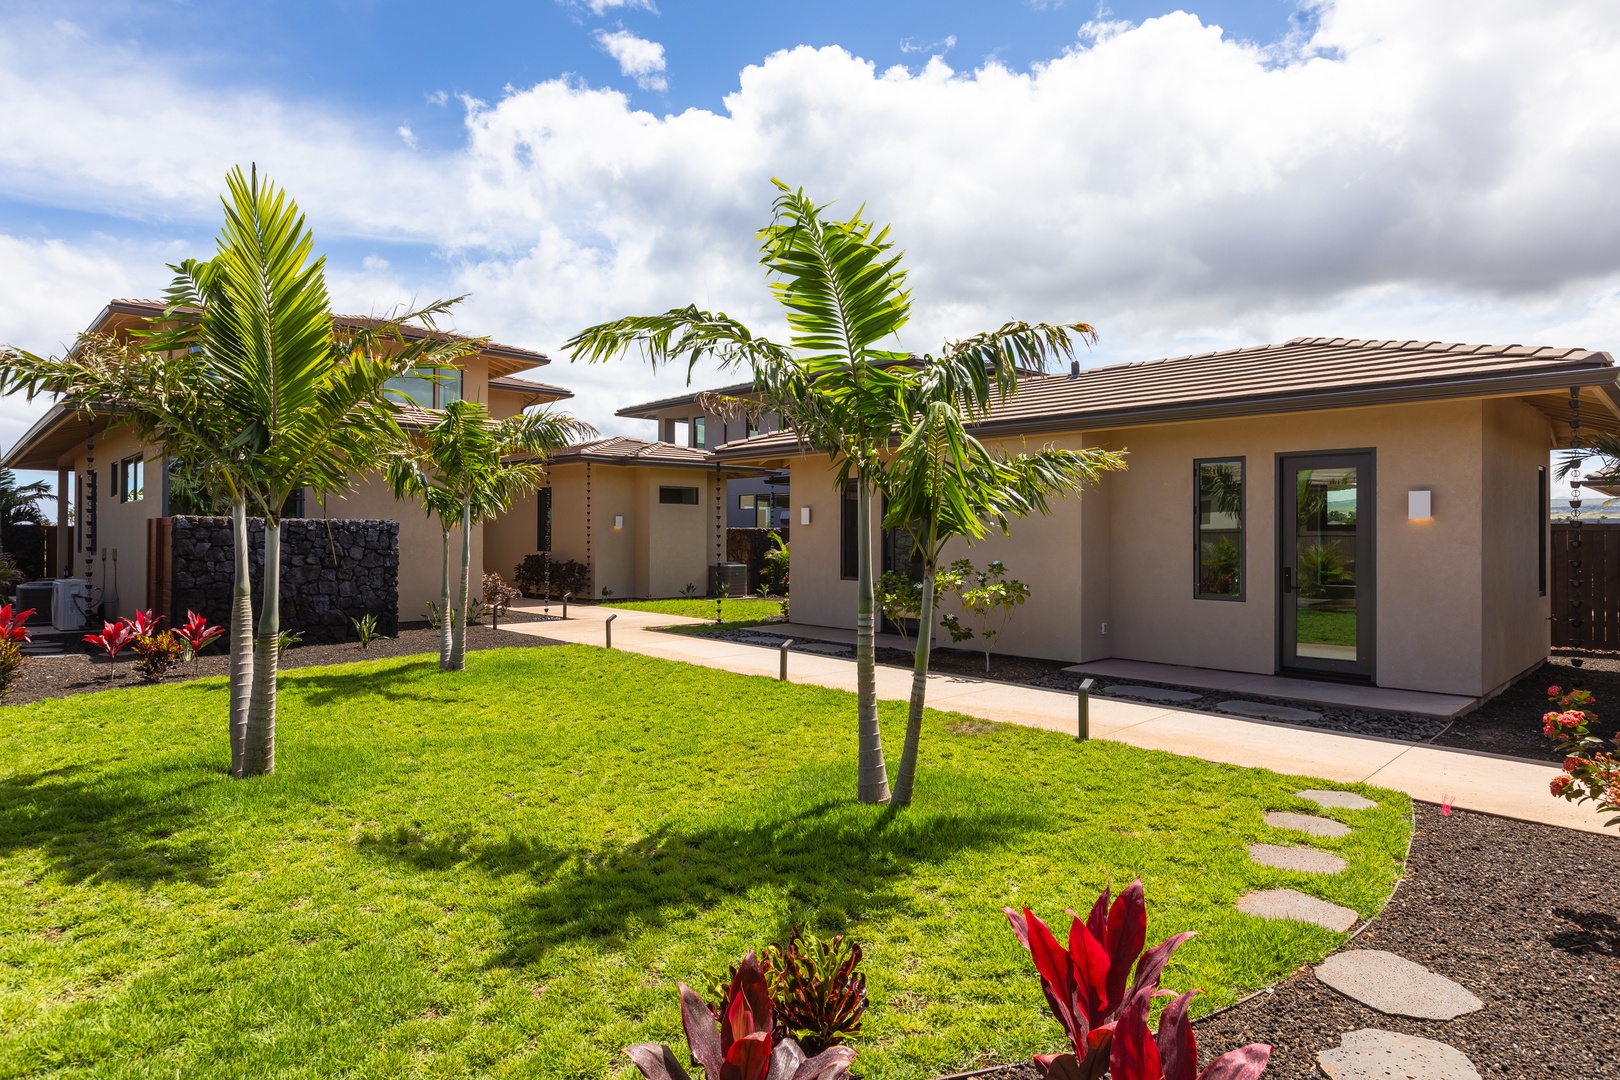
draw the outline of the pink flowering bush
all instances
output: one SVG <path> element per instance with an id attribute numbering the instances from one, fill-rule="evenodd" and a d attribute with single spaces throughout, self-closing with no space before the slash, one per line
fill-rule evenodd
<path id="1" fill-rule="evenodd" d="M 1588 691 L 1579 689 L 1566 692 L 1558 685 L 1548 687 L 1549 703 L 1554 707 L 1543 716 L 1543 731 L 1565 755 L 1562 773 L 1550 782 L 1551 795 L 1576 803 L 1593 802 L 1599 812 L 1613 812 L 1618 815 L 1606 821 L 1605 825 L 1620 825 L 1620 757 L 1605 748 L 1608 744 L 1591 732 L 1598 718 L 1594 709 L 1595 699 Z"/>

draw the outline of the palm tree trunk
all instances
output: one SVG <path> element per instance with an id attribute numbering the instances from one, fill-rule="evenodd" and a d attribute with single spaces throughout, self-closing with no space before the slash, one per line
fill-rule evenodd
<path id="1" fill-rule="evenodd" d="M 903 806 L 909 805 L 912 798 L 918 755 L 927 684 L 927 676 L 931 653 L 934 590 L 933 579 L 936 572 L 936 561 L 931 557 L 925 557 L 923 569 L 923 585 L 919 611 L 918 635 L 914 657 L 914 671 L 904 743 L 893 794 L 893 803 Z M 932 550 L 933 536 L 929 535 L 924 550 Z"/>
<path id="2" fill-rule="evenodd" d="M 440 670 L 450 670 L 452 650 L 452 627 L 450 601 L 451 597 L 450 578 L 450 528 L 444 527 L 442 531 L 442 563 L 441 586 L 440 627 Z"/>
<path id="3" fill-rule="evenodd" d="M 232 606 L 230 620 L 230 716 L 231 776 L 243 776 L 243 753 L 248 721 L 250 692 L 254 674 L 253 625 L 249 564 L 250 554 L 245 497 L 233 501 L 232 518 L 234 557 Z"/>
<path id="4" fill-rule="evenodd" d="M 470 585 L 471 521 L 470 495 L 464 500 L 462 518 L 462 545 L 458 617 L 453 628 L 450 671 L 463 671 L 465 666 L 465 644 Z"/>
<path id="5" fill-rule="evenodd" d="M 889 802 L 890 795 L 877 708 L 875 677 L 875 645 L 872 525 L 872 493 L 866 480 L 857 479 L 858 578 L 857 637 L 856 648 L 858 695 L 858 800 L 864 804 L 883 804 Z"/>
<path id="6" fill-rule="evenodd" d="M 274 773 L 276 695 L 277 685 L 279 617 L 280 520 L 267 517 L 265 525 L 265 554 L 263 576 L 263 596 L 257 637 L 255 641 L 252 686 L 244 745 L 244 776 L 267 775 Z"/>

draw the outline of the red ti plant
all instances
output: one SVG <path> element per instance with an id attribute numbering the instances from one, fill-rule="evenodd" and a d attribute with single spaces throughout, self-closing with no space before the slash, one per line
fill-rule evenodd
<path id="1" fill-rule="evenodd" d="M 31 644 L 31 638 L 25 624 L 28 617 L 34 614 L 36 609 L 14 611 L 14 605 L 9 603 L 0 606 L 0 640 L 17 644 Z"/>
<path id="2" fill-rule="evenodd" d="M 1154 992 L 1145 988 L 1133 992 L 1118 1016 L 1111 1042 L 1109 1065 L 1112 1080 L 1253 1080 L 1264 1073 L 1272 1050 L 1270 1045 L 1255 1043 L 1229 1052 L 1211 1062 L 1202 1072 L 1198 1071 L 1198 1051 L 1187 1013 L 1191 999 L 1198 991 L 1189 992 L 1176 998 L 1162 1013 L 1156 1037 L 1150 1037 L 1147 1020 Z"/>
<path id="3" fill-rule="evenodd" d="M 1049 927 L 1026 907 L 1021 915 L 1009 907 L 1004 909 L 1020 942 L 1030 951 L 1052 1014 L 1064 1028 L 1073 1050 L 1067 1054 L 1036 1055 L 1034 1060 L 1050 1080 L 1096 1080 L 1108 1071 L 1115 1018 L 1126 1000 L 1140 991 L 1155 992 L 1165 963 L 1180 944 L 1194 935 L 1190 932 L 1179 934 L 1144 952 L 1146 936 L 1146 912 L 1143 886 L 1139 878 L 1110 903 L 1110 889 L 1104 889 L 1084 922 L 1073 911 L 1067 950 L 1059 946 Z"/>
<path id="4" fill-rule="evenodd" d="M 773 1035 L 774 1018 L 768 986 L 755 954 L 749 950 L 733 977 L 722 1016 L 717 1022 L 701 996 L 683 983 L 679 984 L 683 1023 L 691 1057 L 700 1065 L 707 1080 L 843 1080 L 855 1051 L 837 1045 L 808 1060 L 794 1039 L 776 1039 Z M 658 1043 L 643 1043 L 626 1048 L 624 1052 L 648 1080 L 690 1080 L 669 1047 Z"/>
<path id="5" fill-rule="evenodd" d="M 205 618 L 189 608 L 186 622 L 172 631 L 176 637 L 185 643 L 189 649 L 194 664 L 202 648 L 225 633 L 224 628 L 220 626 L 210 626 Z"/>
<path id="6" fill-rule="evenodd" d="M 106 653 L 110 664 L 115 663 L 117 654 L 138 635 L 133 632 L 128 619 L 118 623 L 104 622 L 103 632 L 99 634 L 86 635 L 85 641 L 100 648 Z M 110 666 L 108 678 L 112 677 L 112 670 Z"/>

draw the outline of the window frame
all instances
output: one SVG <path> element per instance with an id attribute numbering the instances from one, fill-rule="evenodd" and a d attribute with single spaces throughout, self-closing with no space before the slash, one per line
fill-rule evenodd
<path id="1" fill-rule="evenodd" d="M 1548 465 L 1538 465 L 1538 489 L 1537 510 L 1538 532 L 1538 597 L 1548 596 L 1549 543 L 1551 523 L 1549 469 Z"/>
<path id="2" fill-rule="evenodd" d="M 691 439 L 692 448 L 707 449 L 707 417 L 700 416 L 692 418 L 690 425 Z"/>
<path id="3" fill-rule="evenodd" d="M 1193 459 L 1192 510 L 1192 583 L 1194 600 L 1246 603 L 1247 579 L 1247 467 L 1245 454 L 1219 456 Z M 1200 587 L 1202 572 L 1203 534 L 1200 524 L 1203 468 L 1211 465 L 1237 465 L 1239 472 L 1239 506 L 1237 515 L 1238 585 L 1236 593 L 1231 595 L 1207 594 Z"/>
<path id="4" fill-rule="evenodd" d="M 116 475 L 117 495 L 120 504 L 144 501 L 144 455 L 136 454 L 119 459 Z M 138 485 L 131 482 L 133 478 L 138 481 Z"/>
<path id="5" fill-rule="evenodd" d="M 697 486 L 680 485 L 660 485 L 659 486 L 659 505 L 680 505 L 701 506 L 701 492 Z M 673 492 L 679 498 L 671 498 L 665 497 Z M 690 498 L 686 497 L 689 492 Z"/>
<path id="6" fill-rule="evenodd" d="M 385 393 L 392 393 L 400 397 L 388 399 L 395 404 L 441 410 L 453 401 L 462 400 L 465 395 L 465 370 L 459 366 L 434 367 L 414 368 L 411 373 L 388 380 L 384 387 Z M 424 404 L 403 387 L 395 384 L 409 381 L 427 383 L 431 389 L 431 404 Z M 428 375 L 417 374 L 422 371 L 428 371 Z"/>
<path id="7" fill-rule="evenodd" d="M 859 540 L 858 489 L 855 481 L 850 481 L 846 486 L 840 501 L 840 580 L 859 580 Z"/>

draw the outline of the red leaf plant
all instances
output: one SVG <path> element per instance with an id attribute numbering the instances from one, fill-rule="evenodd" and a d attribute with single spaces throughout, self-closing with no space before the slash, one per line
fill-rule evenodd
<path id="1" fill-rule="evenodd" d="M 1187 1013 L 1191 999 L 1199 991 L 1192 991 L 1178 997 L 1162 1011 L 1156 1037 L 1150 1037 L 1147 1020 L 1154 992 L 1144 988 L 1133 992 L 1118 1016 L 1111 1041 L 1109 1067 L 1112 1080 L 1253 1080 L 1264 1073 L 1272 1051 L 1270 1045 L 1255 1043 L 1229 1052 L 1211 1062 L 1202 1072 L 1198 1071 L 1198 1051 Z"/>
<path id="2" fill-rule="evenodd" d="M 717 1022 L 701 996 L 683 983 L 679 984 L 683 1023 L 691 1056 L 702 1069 L 707 1080 L 843 1080 L 855 1051 L 837 1045 L 808 1060 L 795 1040 L 773 1038 L 773 1011 L 766 981 L 754 952 L 749 950 L 732 979 L 723 1016 Z M 690 1080 L 669 1047 L 658 1043 L 644 1043 L 625 1048 L 624 1052 L 648 1080 Z"/>
<path id="3" fill-rule="evenodd" d="M 9 603 L 0 606 L 0 640 L 21 644 L 31 644 L 31 638 L 25 624 L 28 617 L 34 614 L 36 609 L 14 611 L 14 605 Z"/>
<path id="4" fill-rule="evenodd" d="M 118 653 L 137 636 L 132 629 L 128 619 L 117 623 L 105 622 L 102 634 L 85 635 L 84 641 L 97 646 L 105 652 L 110 663 L 115 663 Z M 113 669 L 109 668 L 109 679 Z"/>
<path id="5" fill-rule="evenodd" d="M 1059 946 L 1049 927 L 1026 907 L 1021 915 L 1009 907 L 1004 909 L 1020 942 L 1028 949 L 1040 976 L 1049 1007 L 1069 1038 L 1072 1053 L 1035 1056 L 1034 1061 L 1050 1080 L 1095 1080 L 1108 1071 L 1115 1018 L 1126 1000 L 1140 991 L 1155 992 L 1164 966 L 1175 949 L 1194 934 L 1185 931 L 1145 951 L 1146 913 L 1143 886 L 1139 878 L 1110 903 L 1110 889 L 1104 889 L 1084 923 L 1073 911 L 1067 951 Z"/>
<path id="6" fill-rule="evenodd" d="M 182 626 L 176 627 L 171 631 L 177 638 L 186 643 L 190 651 L 193 662 L 204 647 L 212 641 L 226 633 L 222 626 L 210 626 L 205 618 L 194 611 L 188 609 L 188 618 Z"/>
<path id="7" fill-rule="evenodd" d="M 138 638 L 151 636 L 156 631 L 158 623 L 162 621 L 162 617 L 154 618 L 151 610 L 137 612 L 133 618 L 126 618 L 120 621 L 130 630 L 130 640 Z"/>

